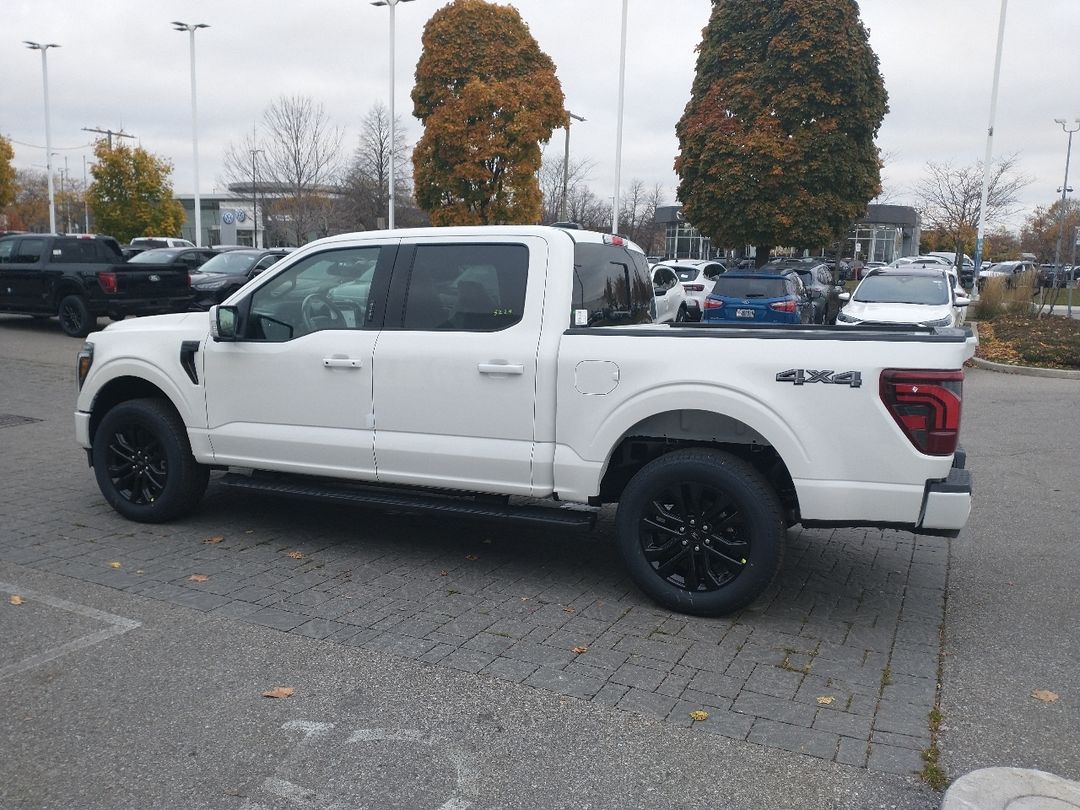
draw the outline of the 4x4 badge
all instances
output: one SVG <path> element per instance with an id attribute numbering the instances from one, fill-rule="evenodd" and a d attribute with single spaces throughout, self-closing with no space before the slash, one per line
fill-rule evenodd
<path id="1" fill-rule="evenodd" d="M 797 386 L 813 383 L 820 383 L 842 385 L 846 385 L 852 388 L 860 388 L 862 384 L 861 372 L 857 371 L 837 372 L 830 370 L 816 370 L 791 369 L 777 373 L 775 378 L 777 382 L 790 382 Z"/>

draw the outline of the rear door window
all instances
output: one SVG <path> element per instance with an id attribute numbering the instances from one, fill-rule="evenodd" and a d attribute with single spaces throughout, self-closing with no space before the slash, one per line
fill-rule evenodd
<path id="1" fill-rule="evenodd" d="M 14 263 L 24 263 L 28 264 L 37 263 L 41 260 L 45 247 L 45 240 L 38 238 L 24 238 L 19 241 L 17 250 L 13 260 Z"/>
<path id="2" fill-rule="evenodd" d="M 406 330 L 497 331 L 517 324 L 523 316 L 530 254 L 526 246 L 513 244 L 443 245 L 417 245 L 406 294 L 403 325 Z"/>
<path id="3" fill-rule="evenodd" d="M 571 320 L 571 326 L 597 326 L 642 324 L 652 322 L 650 311 L 653 295 L 647 264 L 644 256 L 621 246 L 596 243 L 577 243 L 575 247 L 574 280 Z"/>

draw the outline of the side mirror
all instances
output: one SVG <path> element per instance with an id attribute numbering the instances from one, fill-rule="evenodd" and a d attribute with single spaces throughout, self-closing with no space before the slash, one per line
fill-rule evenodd
<path id="1" fill-rule="evenodd" d="M 966 297 L 957 297 L 955 301 L 955 307 L 968 307 L 971 303 L 971 299 Z"/>
<path id="2" fill-rule="evenodd" d="M 839 294 L 838 298 L 842 301 L 849 301 L 851 298 L 851 294 L 845 291 Z"/>
<path id="3" fill-rule="evenodd" d="M 218 305 L 212 307 L 210 311 L 210 325 L 212 338 L 215 342 L 230 341 L 235 341 L 237 336 L 238 310 L 236 306 L 228 306 Z"/>

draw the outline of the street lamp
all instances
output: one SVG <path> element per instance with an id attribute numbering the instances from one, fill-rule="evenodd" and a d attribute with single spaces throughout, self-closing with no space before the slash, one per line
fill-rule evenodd
<path id="1" fill-rule="evenodd" d="M 198 148 L 196 90 L 195 32 L 199 29 L 210 27 L 204 23 L 191 24 L 173 21 L 170 23 L 176 31 L 190 33 L 190 60 L 192 123 L 193 153 L 195 240 L 196 246 L 201 246 L 201 200 L 199 186 L 199 171 Z"/>
<path id="2" fill-rule="evenodd" d="M 23 41 L 28 48 L 41 51 L 44 97 L 46 141 L 46 164 L 49 207 L 50 233 L 56 233 L 56 219 L 54 189 L 52 171 L 52 156 L 47 69 L 47 49 L 60 46 L 54 43 L 41 43 L 29 41 Z"/>
<path id="3" fill-rule="evenodd" d="M 252 212 L 253 224 L 253 248 L 258 248 L 258 222 L 256 161 L 256 155 L 260 153 L 264 153 L 264 150 L 253 148 L 249 150 L 252 160 L 252 196 L 253 208 Z"/>
<path id="4" fill-rule="evenodd" d="M 394 71 L 395 67 L 395 7 L 400 2 L 410 2 L 414 0 L 373 0 L 372 6 L 389 6 L 389 117 L 390 121 L 389 166 L 388 190 L 389 198 L 388 225 L 391 230 L 395 228 L 395 107 L 394 101 L 395 93 Z"/>
<path id="5" fill-rule="evenodd" d="M 981 269 L 990 173 L 991 166 L 993 139 L 1002 56 L 1007 6 L 1007 0 L 1001 0 L 998 34 L 992 88 L 989 120 L 985 158 L 983 164 L 983 174 L 974 262 L 974 281 L 977 291 L 977 283 Z M 960 269 L 962 256 L 954 256 L 956 267 Z"/>
<path id="6" fill-rule="evenodd" d="M 1074 119 L 1075 126 L 1070 126 L 1065 119 L 1054 119 L 1068 135 L 1067 155 L 1065 165 L 1065 175 L 1063 185 L 1059 190 L 1061 194 L 1061 199 L 1059 215 L 1059 231 L 1056 243 L 1054 267 L 1055 277 L 1061 273 L 1060 262 L 1060 257 L 1066 210 L 1066 196 L 1071 190 L 1068 186 L 1068 180 L 1071 151 L 1072 134 L 1080 129 L 1080 118 Z"/>
<path id="7" fill-rule="evenodd" d="M 617 120 L 617 135 L 615 169 L 615 186 L 612 211 L 612 233 L 618 233 L 620 196 L 621 170 L 623 130 L 623 120 L 627 34 L 628 0 L 623 0 L 622 7 L 619 82 Z"/>
<path id="8" fill-rule="evenodd" d="M 578 116 L 567 110 L 568 119 L 565 130 L 564 153 L 564 161 L 563 184 L 562 188 L 560 220 L 567 221 L 568 183 L 568 172 L 569 146 L 571 119 L 581 122 L 587 121 L 584 117 Z"/>

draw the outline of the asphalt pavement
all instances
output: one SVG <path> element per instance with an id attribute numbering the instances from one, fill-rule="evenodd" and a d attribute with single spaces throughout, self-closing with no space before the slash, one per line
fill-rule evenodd
<path id="1" fill-rule="evenodd" d="M 134 559 L 124 558 L 124 571 L 97 572 L 69 561 L 88 547 L 133 549 L 144 541 L 149 575 L 152 550 L 201 544 L 213 525 L 229 536 L 278 524 L 297 526 L 296 507 L 211 499 L 206 520 L 151 536 L 103 511 L 85 461 L 70 437 L 73 356 L 81 342 L 60 336 L 56 325 L 0 316 L 0 414 L 23 414 L 44 422 L 0 429 L 0 483 L 10 495 L 0 522 L 0 736 L 0 808 L 445 808 L 935 808 L 942 797 L 916 778 L 874 769 L 875 757 L 905 736 L 884 730 L 890 687 L 880 686 L 869 755 L 854 765 L 797 752 L 809 740 L 826 740 L 819 721 L 860 718 L 818 709 L 810 728 L 800 732 L 800 710 L 782 722 L 750 716 L 738 732 L 684 727 L 655 713 L 665 691 L 621 690 L 618 706 L 534 685 L 542 668 L 520 682 L 462 665 L 478 635 L 455 650 L 447 633 L 423 655 L 400 647 L 371 648 L 382 636 L 327 634 L 318 638 L 259 624 L 235 610 L 242 600 L 215 602 L 215 594 L 130 587 Z M 1076 614 L 1077 551 L 1072 515 L 1080 472 L 1078 433 L 1063 425 L 1069 408 L 1080 402 L 1080 383 L 1067 380 L 1036 380 L 971 370 L 966 384 L 963 438 L 976 479 L 975 510 L 968 528 L 949 547 L 890 537 L 798 535 L 796 562 L 824 570 L 809 549 L 822 545 L 834 558 L 869 553 L 891 569 L 906 552 L 905 587 L 863 572 L 882 599 L 859 601 L 855 609 L 888 612 L 894 592 L 903 605 L 891 639 L 944 622 L 939 746 L 949 777 L 984 766 L 1034 767 L 1080 779 Z M 793 676 L 807 686 L 816 675 L 797 673 L 800 663 L 826 671 L 828 638 L 814 638 L 817 656 L 769 663 L 763 643 L 741 675 L 743 692 L 715 714 L 732 720 L 781 705 L 745 701 L 755 690 L 784 692 Z M 323 549 L 338 565 L 369 565 L 370 544 L 402 544 L 401 558 L 436 552 L 438 540 L 412 538 L 431 524 L 387 517 L 371 520 L 378 536 Z M 728 632 L 742 631 L 743 645 L 726 671 L 732 679 L 752 638 L 767 638 L 798 600 L 779 591 L 767 610 L 749 611 Z M 540 569 L 563 576 L 581 561 L 559 562 L 520 544 L 503 552 L 518 555 L 515 588 Z M 655 637 L 669 643 L 711 635 L 717 627 L 669 618 Z M 210 572 L 212 584 L 248 565 L 240 549 Z M 603 528 L 583 563 L 586 568 L 608 560 Z M 656 662 L 640 655 L 619 667 L 641 679 Z M 648 604 L 632 593 L 619 596 L 631 616 L 648 612 Z M 326 534 L 346 536 L 344 512 L 325 523 Z M 819 575 L 819 601 L 841 585 Z M 892 691 L 924 682 L 898 672 Z M 873 635 L 863 634 L 867 668 L 875 659 Z M 262 697 L 277 686 L 294 690 L 289 698 Z M 862 616 L 846 614 L 834 607 L 857 634 Z M 1031 697 L 1033 689 L 1059 695 L 1049 703 Z M 909 612 L 926 614 L 926 623 L 904 623 Z M 446 530 L 445 542 L 454 545 L 461 530 Z M 297 575 L 276 587 L 301 587 Z M 554 555 L 575 547 L 552 542 Z M 289 606 L 270 592 L 266 604 Z"/>

